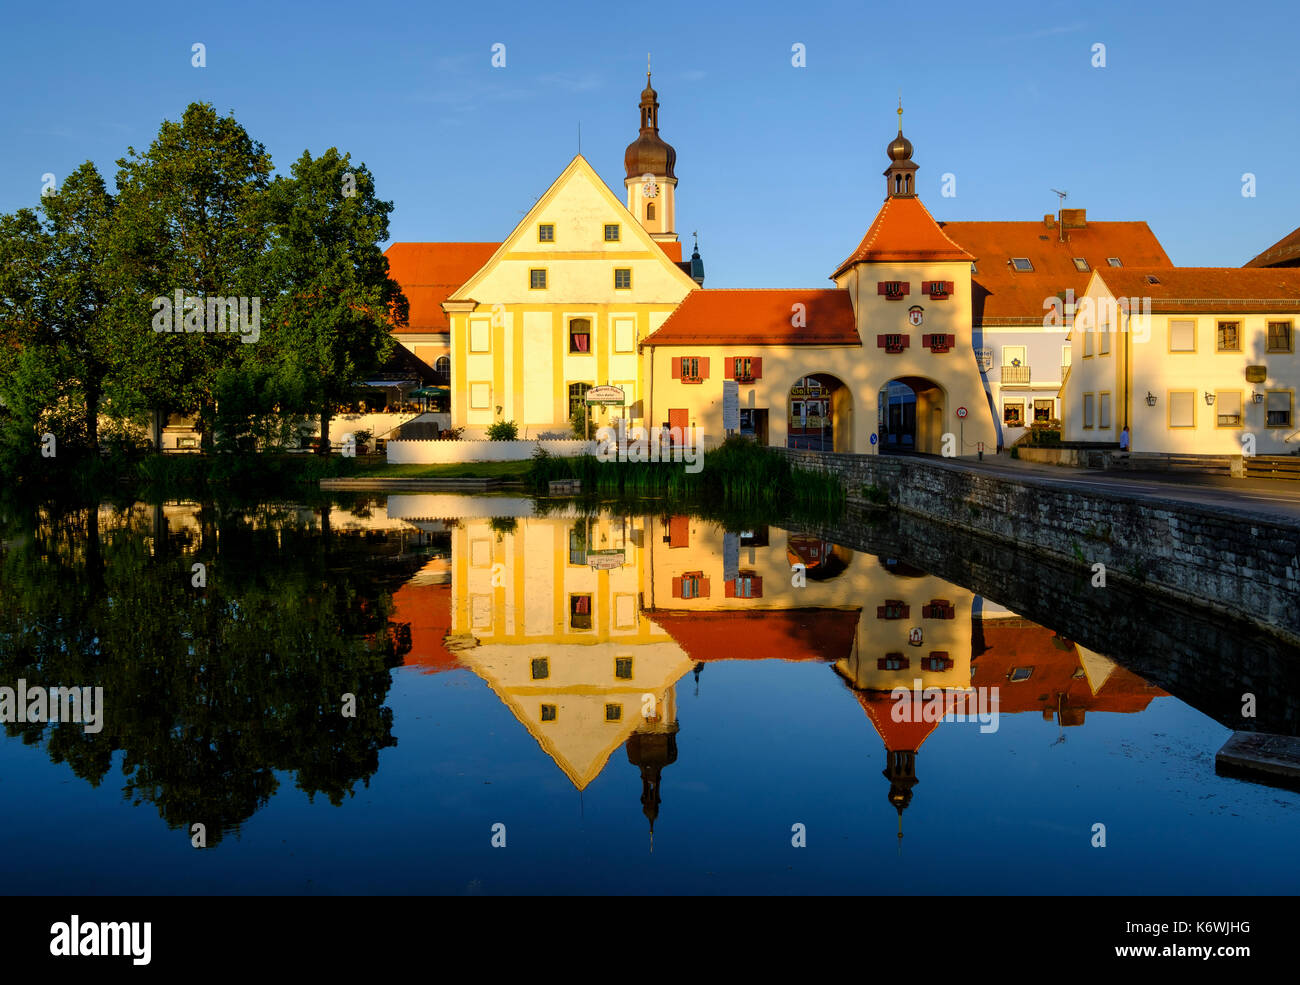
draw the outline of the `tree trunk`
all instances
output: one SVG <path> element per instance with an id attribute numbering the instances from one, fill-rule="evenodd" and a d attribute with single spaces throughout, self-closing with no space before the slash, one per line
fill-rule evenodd
<path id="1" fill-rule="evenodd" d="M 331 444 L 329 436 L 329 427 L 332 415 L 327 403 L 322 409 L 320 417 L 320 436 L 318 444 L 318 454 L 325 455 L 329 455 L 331 450 Z"/>
<path id="2" fill-rule="evenodd" d="M 97 459 L 100 455 L 98 432 L 98 410 L 100 398 L 97 388 L 88 388 L 86 392 L 87 414 L 87 431 L 89 448 L 93 457 Z"/>
<path id="3" fill-rule="evenodd" d="M 162 454 L 162 446 L 163 412 L 161 408 L 155 407 L 152 411 L 152 430 L 153 450 L 154 454 Z"/>

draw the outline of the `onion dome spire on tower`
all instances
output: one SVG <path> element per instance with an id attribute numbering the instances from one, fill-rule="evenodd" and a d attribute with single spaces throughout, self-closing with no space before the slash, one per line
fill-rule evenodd
<path id="1" fill-rule="evenodd" d="M 887 154 L 891 162 L 888 168 L 883 172 L 887 180 L 887 198 L 916 197 L 915 174 L 919 167 L 911 160 L 914 145 L 902 134 L 902 104 L 900 95 L 898 111 L 899 125 L 898 134 L 887 147 Z"/>
<path id="2" fill-rule="evenodd" d="M 649 174 L 659 177 L 675 178 L 674 170 L 676 157 L 675 149 L 660 138 L 658 133 L 659 117 L 659 105 L 657 93 L 651 84 L 651 75 L 648 63 L 646 87 L 641 93 L 640 108 L 640 136 L 627 147 L 625 154 L 626 176 L 630 179 Z"/>

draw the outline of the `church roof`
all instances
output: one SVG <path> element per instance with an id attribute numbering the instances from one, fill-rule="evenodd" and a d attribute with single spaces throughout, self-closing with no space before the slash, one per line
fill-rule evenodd
<path id="1" fill-rule="evenodd" d="M 1062 230 L 1043 221 L 956 221 L 939 223 L 941 230 L 974 256 L 976 268 L 972 276 L 972 319 L 974 325 L 1042 325 L 1044 316 L 1043 300 L 1072 289 L 1078 297 L 1085 291 L 1092 270 L 1110 271 L 1135 267 L 1172 267 L 1171 261 L 1145 221 L 1088 221 L 1081 210 L 1066 210 L 1080 216 L 1081 225 L 1067 224 L 1062 242 Z M 1011 258 L 1029 259 L 1032 271 L 1016 271 Z M 1076 257 L 1086 260 L 1089 270 L 1080 271 L 1073 261 Z M 1117 258 L 1125 266 L 1117 269 L 1109 265 L 1109 258 Z"/>
<path id="2" fill-rule="evenodd" d="M 1300 264 L 1300 226 L 1280 240 L 1247 262 L 1244 266 L 1253 268 L 1258 267 L 1293 266 Z"/>
<path id="3" fill-rule="evenodd" d="M 690 292 L 659 328 L 643 341 L 648 345 L 861 345 L 849 292 L 841 289 L 700 289 Z"/>
<path id="4" fill-rule="evenodd" d="M 389 276 L 398 283 L 409 302 L 409 325 L 400 331 L 415 333 L 446 333 L 450 331 L 450 323 L 440 304 L 481 268 L 499 247 L 499 243 L 453 243 L 399 242 L 391 245 L 384 253 L 389 262 Z"/>
<path id="5" fill-rule="evenodd" d="M 835 279 L 856 264 L 864 262 L 936 262 L 969 261 L 975 259 L 945 234 L 919 199 L 914 197 L 890 197 L 885 201 L 855 252 L 838 267 L 830 279 Z"/>

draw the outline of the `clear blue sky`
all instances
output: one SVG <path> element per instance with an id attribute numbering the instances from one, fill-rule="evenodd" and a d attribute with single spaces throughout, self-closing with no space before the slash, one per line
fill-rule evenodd
<path id="1" fill-rule="evenodd" d="M 237 117 L 284 171 L 300 152 L 338 146 L 374 170 L 382 197 L 394 201 L 392 239 L 500 241 L 576 152 L 579 121 L 583 152 L 622 199 L 623 150 L 636 135 L 647 50 L 653 53 L 663 137 L 677 148 L 679 231 L 689 253 L 691 230 L 699 230 L 709 287 L 818 286 L 856 246 L 883 198 L 884 148 L 896 130 L 895 101 L 901 87 L 922 197 L 938 219 L 1034 219 L 1057 208 L 1056 187 L 1096 219 L 1145 219 L 1179 265 L 1239 265 L 1300 224 L 1300 133 L 1297 129 L 1299 15 L 1293 2 L 1141 4 L 1034 2 L 913 4 L 672 2 L 576 5 L 505 2 L 447 4 L 348 2 L 9 4 L 1 39 L 0 212 L 35 203 L 46 171 L 61 178 L 88 157 L 110 178 L 127 146 L 147 147 L 163 118 L 178 118 L 189 101 L 204 100 Z M 206 44 L 207 68 L 191 67 L 192 43 Z M 942 173 L 956 175 L 956 198 L 940 197 Z M 1257 197 L 1241 196 L 1243 172 L 1257 175 Z M 491 67 L 491 46 L 506 44 L 506 68 Z M 1106 44 L 1106 68 L 1092 68 L 1093 44 Z M 806 68 L 791 66 L 794 43 L 806 45 Z"/>

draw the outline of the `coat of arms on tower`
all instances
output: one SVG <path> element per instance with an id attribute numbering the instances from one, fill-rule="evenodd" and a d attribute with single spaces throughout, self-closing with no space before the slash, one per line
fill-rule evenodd
<path id="1" fill-rule="evenodd" d="M 923 308 L 918 305 L 914 305 L 909 309 L 908 316 L 908 320 L 912 326 L 920 326 L 923 321 Z"/>

